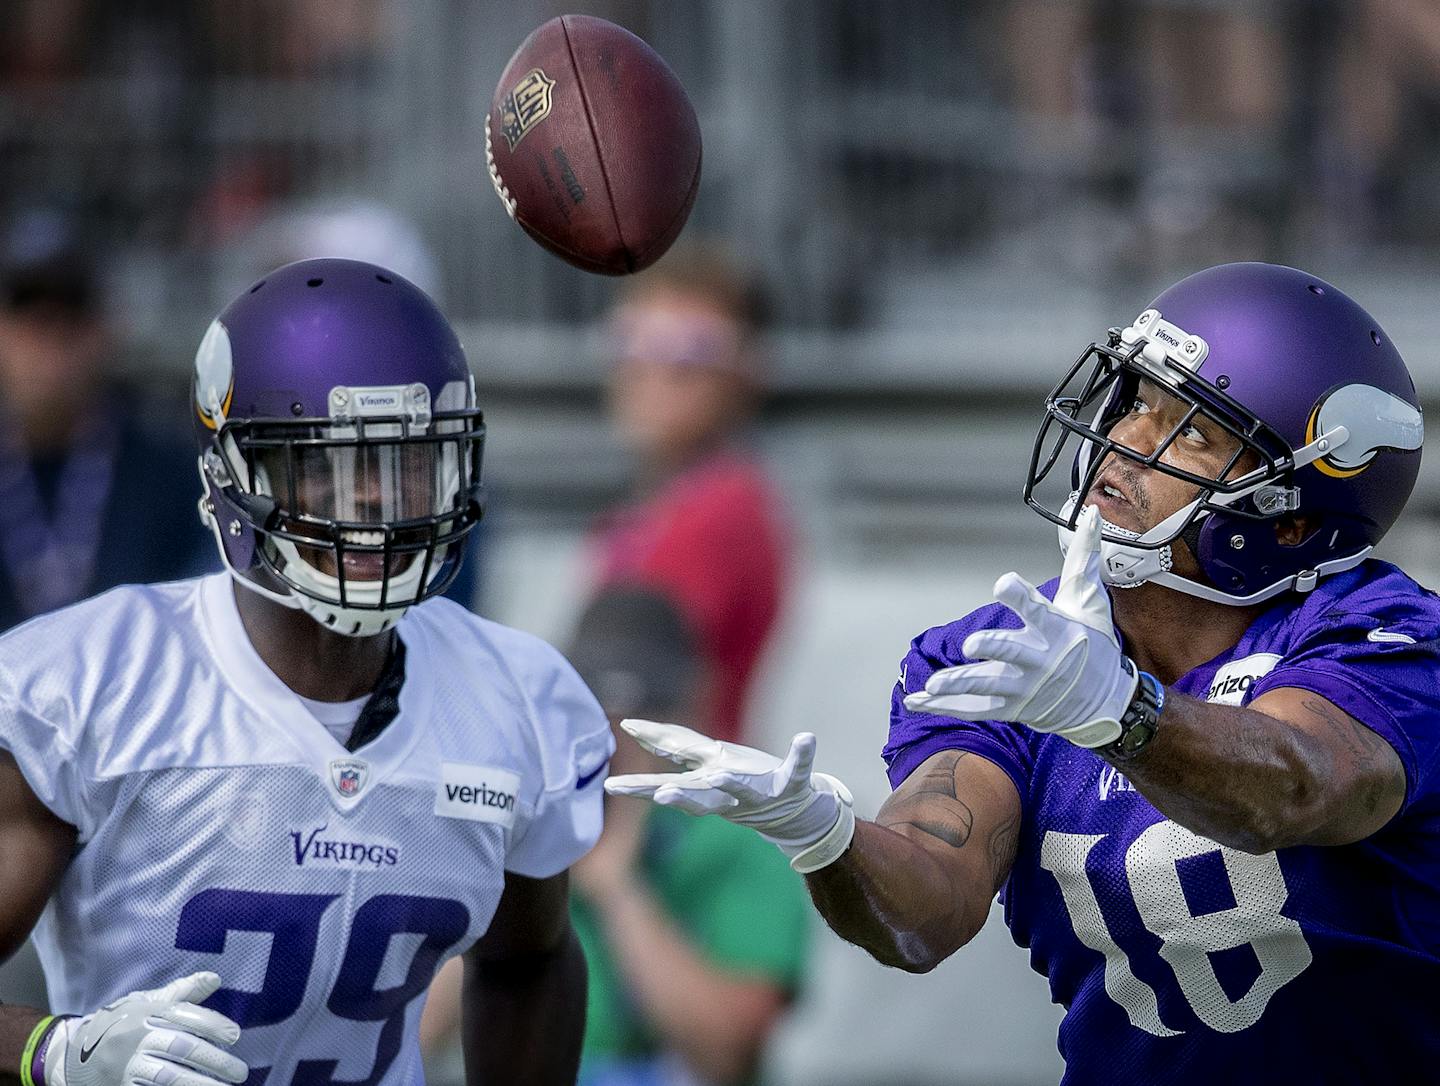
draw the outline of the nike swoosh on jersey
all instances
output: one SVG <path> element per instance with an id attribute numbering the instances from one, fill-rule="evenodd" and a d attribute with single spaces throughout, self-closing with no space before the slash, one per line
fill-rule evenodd
<path id="1" fill-rule="evenodd" d="M 1367 640 L 1377 643 L 1395 643 L 1416 644 L 1415 638 L 1407 634 L 1388 631 L 1383 627 L 1379 627 L 1367 632 Z"/>
<path id="2" fill-rule="evenodd" d="M 607 759 L 589 773 L 577 777 L 576 786 L 576 790 L 582 790 L 610 765 Z"/>

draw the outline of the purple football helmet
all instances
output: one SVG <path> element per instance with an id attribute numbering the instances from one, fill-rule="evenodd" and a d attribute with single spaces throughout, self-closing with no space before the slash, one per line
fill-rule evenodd
<path id="1" fill-rule="evenodd" d="M 1394 522 L 1411 493 L 1420 465 L 1424 423 L 1412 380 L 1399 354 L 1373 317 L 1337 288 L 1300 270 L 1260 263 L 1235 263 L 1197 272 L 1160 294 L 1134 322 L 1085 350 L 1053 392 L 1035 442 L 1024 497 L 1028 504 L 1060 527 L 1061 547 L 1067 550 L 1079 513 L 1104 464 L 1116 457 L 1195 485 L 1195 499 L 1144 533 L 1104 522 L 1102 552 L 1105 580 L 1118 588 L 1153 582 L 1214 602 L 1248 606 L 1287 591 L 1309 591 L 1321 577 L 1359 565 Z M 1110 436 L 1135 402 L 1142 379 L 1179 401 L 1176 424 L 1151 448 L 1130 448 Z M 1198 475 L 1176 466 L 1167 454 L 1192 423 L 1229 434 L 1236 450 L 1214 475 Z M 1171 572 L 1171 545 L 1182 538 L 1199 561 L 1205 583 Z M 1306 531 L 1294 544 L 1281 543 L 1276 530 L 1280 518 L 1299 518 Z M 1069 479 L 1050 477 L 1062 463 Z"/>
<path id="2" fill-rule="evenodd" d="M 213 321 L 196 354 L 193 391 L 204 495 L 200 505 L 228 569 L 244 586 L 309 614 L 328 628 L 349 636 L 368 636 L 389 629 L 410 606 L 444 591 L 460 568 L 465 538 L 483 514 L 481 471 L 484 428 L 465 354 L 453 330 L 428 295 L 403 278 L 371 263 L 317 258 L 286 265 L 255 283 Z"/>

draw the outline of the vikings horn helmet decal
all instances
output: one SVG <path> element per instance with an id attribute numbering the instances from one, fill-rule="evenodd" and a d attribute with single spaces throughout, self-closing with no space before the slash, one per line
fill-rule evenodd
<path id="1" fill-rule="evenodd" d="M 1059 526 L 1061 548 L 1067 548 L 1081 507 L 1106 462 L 1121 462 L 1183 480 L 1196 488 L 1193 500 L 1143 534 L 1105 522 L 1103 549 L 1106 582 L 1120 588 L 1153 582 L 1214 602 L 1248 606 L 1290 590 L 1309 591 L 1321 577 L 1359 565 L 1393 524 L 1411 493 L 1419 468 L 1424 429 L 1419 402 L 1404 362 L 1379 325 L 1365 310 L 1334 286 L 1296 269 L 1258 263 L 1221 265 L 1193 275 L 1161 293 L 1133 323 L 1086 349 L 1052 393 L 1034 446 L 1024 496 L 1028 505 Z M 1112 439 L 1112 432 L 1129 409 L 1143 378 L 1181 402 L 1184 417 L 1155 448 L 1135 449 Z M 1196 419 L 1232 438 L 1236 451 L 1214 476 L 1198 476 L 1175 465 L 1166 454 L 1186 426 Z M 1183 539 L 1200 563 L 1204 581 L 1178 575 L 1171 569 L 1171 546 Z M 1277 520 L 1294 517 L 1304 528 L 1303 538 L 1289 545 L 1277 538 Z"/>
<path id="2" fill-rule="evenodd" d="M 326 259 L 289 264 L 267 275 L 222 312 L 208 330 L 196 355 L 193 390 L 202 483 L 201 511 L 233 576 L 245 587 L 305 612 L 342 635 L 367 636 L 389 629 L 413 604 L 444 591 L 459 570 L 465 538 L 483 514 L 481 470 L 484 430 L 463 348 L 436 305 L 413 284 L 381 267 L 357 261 Z"/>

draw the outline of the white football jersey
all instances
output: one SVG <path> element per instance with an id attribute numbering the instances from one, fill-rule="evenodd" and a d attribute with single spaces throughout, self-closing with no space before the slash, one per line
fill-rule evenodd
<path id="1" fill-rule="evenodd" d="M 86 1013 L 132 990 L 151 988 L 199 970 L 215 970 L 225 986 L 207 1003 L 243 1026 L 235 1052 L 252 1066 L 250 1085 L 307 1086 L 334 1083 L 400 1084 L 423 1081 L 416 1032 L 426 987 L 442 961 L 466 950 L 488 927 L 508 871 L 536 878 L 558 874 L 589 850 L 601 830 L 602 774 L 614 745 L 603 711 L 560 654 L 536 638 L 481 619 L 441 598 L 414 607 L 397 627 L 407 654 L 397 716 L 377 738 L 350 754 L 261 661 L 243 629 L 227 574 L 158 586 L 123 588 L 30 622 L 0 638 L 0 739 L 43 804 L 79 830 L 79 846 L 35 933 L 54 1012 Z"/>

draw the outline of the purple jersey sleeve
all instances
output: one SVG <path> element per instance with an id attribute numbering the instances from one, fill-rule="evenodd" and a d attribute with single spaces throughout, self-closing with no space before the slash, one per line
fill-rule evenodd
<path id="1" fill-rule="evenodd" d="M 1330 612 L 1314 623 L 1283 661 L 1254 685 L 1250 700 L 1277 688 L 1298 688 L 1318 694 L 1383 737 L 1396 751 L 1406 772 L 1405 810 L 1420 797 L 1440 787 L 1436 770 L 1440 763 L 1440 598 L 1411 584 L 1412 590 L 1346 602 L 1346 609 Z"/>
<path id="2" fill-rule="evenodd" d="M 1035 760 L 1031 743 L 1034 733 L 1021 725 L 995 721 L 970 722 L 940 715 L 912 712 L 904 706 L 905 695 L 924 689 L 927 679 L 937 670 L 970 662 L 960 649 L 968 634 L 983 629 L 1018 629 L 1022 624 L 1013 611 L 997 603 L 983 607 L 955 622 L 928 630 L 913 640 L 901 666 L 900 677 L 892 691 L 889 738 L 883 752 L 892 789 L 897 787 L 922 763 L 939 750 L 962 750 L 977 754 L 995 763 L 1008 774 L 1025 804 Z M 1053 598 L 1059 580 L 1051 580 L 1039 589 L 1048 598 Z"/>

